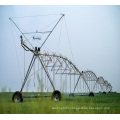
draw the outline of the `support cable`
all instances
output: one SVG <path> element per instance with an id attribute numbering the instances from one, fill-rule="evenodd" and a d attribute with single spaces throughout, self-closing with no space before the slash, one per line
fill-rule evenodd
<path id="1" fill-rule="evenodd" d="M 14 48 L 15 48 L 16 56 L 17 57 L 17 63 L 18 63 L 19 73 L 20 74 L 20 78 L 22 83 L 22 76 L 21 76 L 20 65 L 19 65 L 19 59 L 18 59 L 17 48 L 16 49 L 15 38 L 14 38 L 14 33 L 13 33 L 12 25 L 11 25 L 11 29 L 12 29 L 13 41 L 14 42 Z M 12 24 L 12 23 L 11 23 Z"/>
<path id="2" fill-rule="evenodd" d="M 22 32 L 15 22 L 10 18 L 9 18 L 13 23 L 16 27 L 16 29 L 17 27 L 20 32 L 26 39 L 32 47 L 34 50 L 34 48 L 27 38 L 26 37 Z"/>
<path id="3" fill-rule="evenodd" d="M 63 19 L 62 21 L 60 31 L 58 44 L 57 53 L 58 53 L 60 41 L 61 39 L 61 34 L 63 22 Z"/>
<path id="4" fill-rule="evenodd" d="M 71 45 L 68 32 L 67 25 L 65 17 L 64 16 L 65 24 L 65 25 L 67 33 L 68 40 L 71 53 L 74 64 L 75 63 L 72 51 Z"/>
<path id="5" fill-rule="evenodd" d="M 28 16 L 16 17 L 10 17 L 13 18 L 24 18 L 31 17 L 35 17 L 46 16 L 59 15 L 61 14 L 48 14 L 46 15 L 40 15 L 32 16 Z"/>

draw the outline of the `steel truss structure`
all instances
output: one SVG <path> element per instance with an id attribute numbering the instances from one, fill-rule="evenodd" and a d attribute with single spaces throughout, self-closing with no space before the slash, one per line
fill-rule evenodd
<path id="1" fill-rule="evenodd" d="M 98 78 L 95 73 L 89 70 L 80 72 L 76 65 L 72 63 L 72 61 L 65 57 L 64 57 L 60 54 L 58 55 L 54 53 L 45 52 L 41 53 L 41 49 L 44 44 L 50 35 L 57 25 L 64 15 L 63 13 L 61 17 L 58 21 L 43 43 L 41 46 L 42 47 L 36 47 L 33 49 L 29 48 L 24 42 L 23 37 L 26 38 L 24 34 L 20 31 L 23 34 L 20 36 L 21 40 L 21 46 L 25 49 L 23 50 L 29 51 L 33 53 L 33 57 L 32 58 L 26 74 L 21 88 L 20 92 L 18 91 L 13 94 L 12 100 L 15 102 L 22 102 L 23 100 L 22 92 L 25 85 L 28 79 L 31 75 L 30 74 L 37 58 L 40 64 L 41 64 L 42 68 L 44 71 L 45 77 L 44 75 L 44 80 L 48 79 L 53 89 L 52 98 L 53 100 L 57 101 L 61 100 L 61 91 L 65 93 L 70 93 L 70 96 L 74 96 L 74 93 L 79 90 L 81 91 L 81 87 L 83 92 L 89 93 L 89 96 L 94 96 L 94 93 L 97 92 L 110 92 L 112 91 L 112 87 L 111 84 L 104 80 L 102 76 Z M 10 19 L 19 30 L 20 30 L 12 19 Z M 42 69 L 38 69 L 35 73 L 39 72 Z M 56 83 L 58 87 L 59 85 L 59 89 L 60 90 L 56 89 Z M 69 83 L 69 87 L 68 85 Z"/>

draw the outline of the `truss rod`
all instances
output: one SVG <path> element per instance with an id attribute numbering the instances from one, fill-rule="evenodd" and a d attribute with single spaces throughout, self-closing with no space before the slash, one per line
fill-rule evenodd
<path id="1" fill-rule="evenodd" d="M 79 77 L 76 84 L 73 92 L 75 92 L 75 90 L 79 81 L 79 80 L 81 76 L 79 76 Z"/>
<path id="2" fill-rule="evenodd" d="M 40 60 L 41 64 L 45 71 L 50 82 L 52 86 L 54 91 L 55 91 L 55 88 L 52 81 L 50 76 L 43 63 L 40 57 L 41 56 L 38 56 L 39 60 Z"/>

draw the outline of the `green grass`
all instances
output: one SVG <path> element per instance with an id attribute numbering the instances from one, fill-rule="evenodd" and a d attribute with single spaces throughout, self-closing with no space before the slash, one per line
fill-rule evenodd
<path id="1" fill-rule="evenodd" d="M 46 97 L 38 98 L 24 98 L 24 102 L 22 103 L 13 103 L 11 98 L 13 93 L 11 92 L 4 92 L 0 93 L 0 114 L 120 114 L 120 94 L 116 93 L 102 94 L 96 94 L 95 97 L 82 96 L 70 97 L 63 95 L 63 97 L 62 101 L 58 102 L 51 101 L 51 99 L 50 97 L 44 98 Z M 28 94 L 28 93 L 22 93 L 24 94 Z M 30 93 L 29 94 L 33 94 L 34 93 Z"/>

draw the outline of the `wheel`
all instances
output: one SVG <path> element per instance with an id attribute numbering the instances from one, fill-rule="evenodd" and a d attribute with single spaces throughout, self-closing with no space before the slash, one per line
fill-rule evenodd
<path id="1" fill-rule="evenodd" d="M 75 97 L 74 93 L 70 93 L 69 96 L 70 97 Z"/>
<path id="2" fill-rule="evenodd" d="M 94 97 L 94 93 L 92 92 L 90 92 L 89 97 Z"/>
<path id="3" fill-rule="evenodd" d="M 103 92 L 103 94 L 106 94 L 106 92 Z"/>
<path id="4" fill-rule="evenodd" d="M 61 101 L 61 92 L 57 90 L 56 90 L 52 93 L 52 97 L 51 97 L 53 101 Z"/>
<path id="5" fill-rule="evenodd" d="M 22 93 L 21 93 L 18 91 L 17 91 L 13 94 L 12 99 L 12 101 L 16 103 L 23 102 L 23 100 Z"/>
<path id="6" fill-rule="evenodd" d="M 100 94 L 103 92 L 99 91 L 99 95 Z"/>

